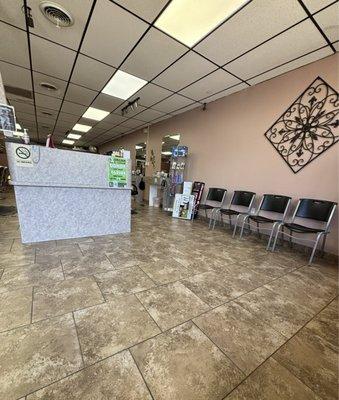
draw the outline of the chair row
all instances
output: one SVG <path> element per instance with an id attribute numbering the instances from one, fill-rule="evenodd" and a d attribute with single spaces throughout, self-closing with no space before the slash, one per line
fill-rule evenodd
<path id="1" fill-rule="evenodd" d="M 291 247 L 292 245 L 293 233 L 310 234 L 316 234 L 314 241 L 298 237 L 302 241 L 314 243 L 309 262 L 311 265 L 319 243 L 322 238 L 321 250 L 323 255 L 327 236 L 330 232 L 330 226 L 335 210 L 337 203 L 331 201 L 310 199 L 306 198 L 299 199 L 290 221 L 286 223 L 286 218 L 292 198 L 284 195 L 270 194 L 264 194 L 261 198 L 257 211 L 254 212 L 253 205 L 256 197 L 256 193 L 247 191 L 234 191 L 229 204 L 225 206 L 227 190 L 222 188 L 210 188 L 207 195 L 205 203 L 200 205 L 199 209 L 204 211 L 208 219 L 207 211 L 210 210 L 209 224 L 209 228 L 214 228 L 218 220 L 223 224 L 223 216 L 228 216 L 231 229 L 232 227 L 232 218 L 235 218 L 233 230 L 233 237 L 235 237 L 238 226 L 240 227 L 240 238 L 242 238 L 246 226 L 250 232 L 252 227 L 255 227 L 260 236 L 261 230 L 265 230 L 269 232 L 269 237 L 266 249 L 274 252 L 275 251 L 278 238 L 281 234 L 283 241 L 285 235 L 289 237 Z M 269 226 L 269 228 L 262 227 L 262 225 Z"/>

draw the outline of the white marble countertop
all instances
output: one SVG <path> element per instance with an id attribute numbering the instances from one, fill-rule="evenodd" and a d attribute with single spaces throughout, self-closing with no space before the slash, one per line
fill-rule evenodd
<path id="1" fill-rule="evenodd" d="M 130 187 L 126 187 L 120 188 L 116 187 L 104 186 L 86 185 L 82 185 L 77 183 L 72 184 L 68 183 L 67 184 L 51 183 L 41 183 L 41 184 L 34 182 L 20 182 L 12 181 L 9 183 L 13 186 L 20 186 L 41 187 L 50 187 L 71 188 L 78 188 L 95 189 L 99 189 L 128 190 L 132 190 L 132 188 Z"/>

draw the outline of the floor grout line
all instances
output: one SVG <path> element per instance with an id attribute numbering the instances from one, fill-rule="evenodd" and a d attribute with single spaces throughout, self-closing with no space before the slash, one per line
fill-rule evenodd
<path id="1" fill-rule="evenodd" d="M 78 330 L 75 319 L 74 312 L 72 312 L 72 315 L 74 326 L 75 331 L 79 347 L 80 355 L 81 355 L 82 363 L 83 367 L 87 366 L 86 365 L 84 360 L 83 353 L 81 345 L 81 342 L 79 338 Z"/>
<path id="2" fill-rule="evenodd" d="M 131 348 L 129 348 L 128 351 L 130 354 L 133 360 L 135 365 L 139 372 L 148 390 L 152 399 L 153 400 L 155 400 L 151 391 L 151 389 L 150 389 L 146 379 L 143 374 L 131 350 Z"/>

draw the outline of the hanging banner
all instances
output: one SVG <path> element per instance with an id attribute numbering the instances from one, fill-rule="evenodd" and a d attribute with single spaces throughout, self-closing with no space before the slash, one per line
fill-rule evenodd
<path id="1" fill-rule="evenodd" d="M 109 186 L 112 187 L 122 188 L 127 186 L 127 160 L 124 158 L 120 157 L 112 156 L 109 161 L 108 178 Z"/>

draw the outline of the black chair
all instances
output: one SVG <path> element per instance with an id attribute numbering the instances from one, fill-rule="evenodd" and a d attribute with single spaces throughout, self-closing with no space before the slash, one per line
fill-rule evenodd
<path id="1" fill-rule="evenodd" d="M 269 240 L 267 246 L 267 250 L 269 250 L 273 235 L 276 227 L 284 222 L 291 200 L 291 197 L 281 195 L 269 194 L 264 194 L 259 205 L 257 213 L 253 215 L 247 215 L 244 217 L 242 226 L 240 234 L 240 238 L 242 238 L 245 225 L 247 223 L 249 227 L 249 230 L 251 230 L 251 225 L 250 221 L 253 221 L 256 225 L 257 231 L 260 238 L 260 225 L 265 224 L 270 224 L 272 228 L 264 228 L 270 232 Z"/>
<path id="2" fill-rule="evenodd" d="M 135 196 L 138 195 L 138 190 L 136 185 L 134 184 L 132 184 L 131 191 L 131 195 L 132 199 L 135 199 Z M 131 208 L 131 214 L 137 214 L 137 211 L 135 209 Z"/>
<path id="3" fill-rule="evenodd" d="M 323 236 L 323 240 L 321 248 L 322 256 L 324 253 L 324 249 L 327 235 L 330 233 L 329 227 L 334 214 L 337 203 L 323 200 L 305 199 L 300 199 L 293 214 L 291 222 L 280 224 L 276 232 L 275 238 L 272 249 L 274 252 L 279 234 L 286 235 L 290 238 L 290 244 L 292 248 L 293 232 L 304 234 L 315 234 L 316 236 L 315 240 L 303 239 L 299 238 L 299 240 L 315 243 L 314 244 L 309 261 L 311 265 L 319 242 Z M 284 232 L 284 228 L 288 228 L 289 234 Z M 306 223 L 304 224 L 299 224 L 298 221 Z M 310 226 L 306 225 L 309 221 Z"/>
<path id="4" fill-rule="evenodd" d="M 230 228 L 232 228 L 232 217 L 235 217 L 235 223 L 233 231 L 233 237 L 235 236 L 238 224 L 239 218 L 250 213 L 251 208 L 255 199 L 255 193 L 247 191 L 234 191 L 234 192 L 229 205 L 227 208 L 221 208 L 217 210 L 216 209 L 213 227 L 214 228 L 217 220 L 220 215 L 220 220 L 223 225 L 222 215 L 228 216 L 229 220 Z"/>
<path id="5" fill-rule="evenodd" d="M 205 210 L 206 219 L 208 217 L 207 212 L 208 210 L 212 210 L 211 213 L 209 223 L 209 227 L 210 227 L 212 219 L 213 214 L 214 215 L 215 210 L 221 208 L 224 202 L 227 192 L 227 190 L 222 188 L 210 188 L 209 190 L 204 204 L 200 204 L 199 209 L 200 210 Z"/>

